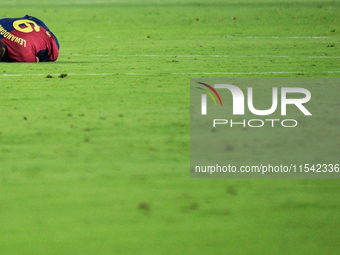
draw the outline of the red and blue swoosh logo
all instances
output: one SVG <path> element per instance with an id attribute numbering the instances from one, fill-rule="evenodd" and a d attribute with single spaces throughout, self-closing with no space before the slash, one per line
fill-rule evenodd
<path id="1" fill-rule="evenodd" d="M 207 84 L 200 82 L 196 82 L 210 89 L 217 97 L 218 98 L 221 105 L 222 107 L 222 102 L 220 97 L 216 90 L 211 86 Z M 199 89 L 206 91 L 205 92 L 210 95 L 213 100 L 215 104 L 216 105 L 217 105 L 216 101 L 212 94 L 209 90 L 199 87 L 196 88 Z"/>

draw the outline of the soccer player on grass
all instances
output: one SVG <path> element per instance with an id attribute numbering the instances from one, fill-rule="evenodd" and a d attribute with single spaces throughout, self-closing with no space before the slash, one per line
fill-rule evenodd
<path id="1" fill-rule="evenodd" d="M 59 53 L 59 44 L 57 39 L 55 36 L 42 21 L 34 17 L 33 17 L 27 15 L 22 18 L 8 18 L 0 19 L 0 62 L 41 62 L 56 61 Z"/>

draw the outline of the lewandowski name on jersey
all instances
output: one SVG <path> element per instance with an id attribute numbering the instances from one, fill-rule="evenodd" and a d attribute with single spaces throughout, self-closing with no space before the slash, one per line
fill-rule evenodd
<path id="1" fill-rule="evenodd" d="M 59 44 L 56 37 L 42 21 L 34 17 L 26 15 L 22 18 L 10 18 L 0 19 L 0 43 L 1 41 L 0 50 L 0 61 L 7 62 L 41 62 L 56 61 L 59 53 Z"/>

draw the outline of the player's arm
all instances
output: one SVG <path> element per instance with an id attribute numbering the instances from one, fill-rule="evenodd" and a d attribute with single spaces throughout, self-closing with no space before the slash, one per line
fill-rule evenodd
<path id="1" fill-rule="evenodd" d="M 36 55 L 37 62 L 47 62 L 51 61 L 50 56 L 49 50 L 47 49 L 39 51 Z"/>
<path id="2" fill-rule="evenodd" d="M 50 38 L 50 46 L 49 44 L 46 48 L 41 50 L 34 55 L 38 58 L 39 62 L 45 62 L 56 61 L 58 57 L 59 53 L 59 48 L 54 38 Z"/>

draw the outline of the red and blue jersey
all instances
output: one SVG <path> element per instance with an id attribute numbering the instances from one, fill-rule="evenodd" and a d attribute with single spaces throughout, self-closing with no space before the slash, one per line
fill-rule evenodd
<path id="1" fill-rule="evenodd" d="M 57 39 L 55 36 L 42 21 L 34 17 L 33 17 L 27 15 L 22 18 L 10 18 L 0 19 L 0 40 L 6 48 L 6 52 L 3 61 L 10 62 L 37 62 L 37 57 L 40 62 L 55 61 L 57 60 L 59 52 L 59 44 Z"/>

